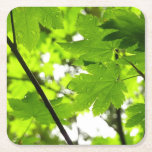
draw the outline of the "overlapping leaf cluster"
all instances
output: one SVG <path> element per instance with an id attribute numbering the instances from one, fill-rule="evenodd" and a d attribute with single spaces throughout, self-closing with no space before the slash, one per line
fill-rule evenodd
<path id="1" fill-rule="evenodd" d="M 138 56 L 138 52 L 140 51 L 144 52 L 144 20 L 142 14 L 137 16 L 133 11 L 127 9 L 125 10 L 120 8 L 118 9 L 112 8 L 106 10 L 103 18 L 105 21 L 100 22 L 97 17 L 94 17 L 90 15 L 79 15 L 77 22 L 77 29 L 80 34 L 84 37 L 84 40 L 79 41 L 70 43 L 66 43 L 60 44 L 64 49 L 74 54 L 78 55 L 78 60 L 74 63 L 84 68 L 89 74 L 81 74 L 71 81 L 68 87 L 73 90 L 78 94 L 76 98 L 76 105 L 80 110 L 88 108 L 93 104 L 93 111 L 95 115 L 100 114 L 106 111 L 109 107 L 111 103 L 117 108 L 120 108 L 125 100 L 124 92 L 127 91 L 126 86 L 123 81 L 123 74 L 122 74 L 124 66 L 129 66 L 133 72 L 129 72 L 128 76 L 137 73 L 135 70 L 127 61 L 134 63 L 138 66 L 140 64 L 144 65 L 144 57 L 142 53 L 142 60 L 135 56 Z M 115 58 L 116 53 L 118 54 L 118 59 Z M 119 49 L 119 54 L 115 51 Z M 142 47 L 136 44 L 139 43 Z M 138 61 L 135 59 L 139 59 Z M 132 43 L 129 42 L 132 41 Z"/>
<path id="2" fill-rule="evenodd" d="M 13 10 L 15 28 L 17 43 L 20 52 L 31 70 L 39 82 L 57 114 L 64 125 L 72 124 L 80 113 L 87 111 L 91 108 L 95 116 L 105 113 L 112 106 L 117 109 L 121 108 L 124 103 L 131 101 L 129 107 L 126 111 L 127 119 L 123 122 L 124 127 L 127 131 L 126 135 L 127 143 L 130 144 L 137 143 L 140 139 L 133 141 L 129 134 L 130 128 L 139 126 L 143 135 L 145 116 L 144 105 L 144 80 L 137 84 L 137 77 L 142 78 L 137 69 L 144 74 L 145 69 L 144 64 L 145 60 L 144 39 L 144 18 L 142 13 L 138 10 L 134 8 L 100 8 L 94 12 L 89 8 L 58 8 L 54 7 L 50 8 L 29 8 L 21 7 Z M 8 123 L 8 133 L 10 138 L 16 141 L 15 138 L 21 138 L 25 130 L 20 128 L 18 133 L 14 133 L 18 125 L 33 119 L 33 123 L 29 132 L 29 137 L 21 142 L 27 144 L 65 144 L 56 137 L 50 137 L 48 131 L 53 129 L 55 125 L 51 116 L 36 92 L 32 84 L 28 79 L 24 71 L 15 58 L 11 53 L 10 48 L 8 48 Z M 54 74 L 54 65 L 57 64 L 70 67 L 73 71 L 67 70 L 62 78 L 56 80 Z M 92 139 L 92 144 L 108 144 L 112 143 L 119 144 L 121 143 L 113 140 L 118 139 L 118 135 L 113 139 L 98 137 Z M 10 15 L 8 17 L 8 36 L 12 39 L 12 33 Z M 49 54 L 49 61 L 43 61 L 43 56 L 45 56 Z M 76 35 L 82 39 L 78 41 L 73 40 Z M 37 137 L 37 131 L 41 137 L 43 143 Z M 67 94 L 65 93 L 68 89 L 72 91 Z M 32 138 L 34 136 L 37 138 Z"/>

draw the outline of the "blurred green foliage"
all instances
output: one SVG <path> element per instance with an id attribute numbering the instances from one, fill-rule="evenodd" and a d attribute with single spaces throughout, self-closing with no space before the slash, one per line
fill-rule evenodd
<path id="1" fill-rule="evenodd" d="M 130 145 L 138 143 L 144 137 L 145 123 L 144 83 L 144 79 L 139 74 L 138 70 L 144 74 L 145 70 L 145 41 L 144 37 L 145 31 L 145 23 L 143 14 L 137 8 L 124 8 L 116 7 L 102 8 L 91 7 L 87 8 L 79 7 L 49 7 L 44 8 L 24 7 L 13 9 L 15 29 L 18 49 L 31 71 L 37 79 L 64 126 L 70 129 L 76 124 L 77 128 L 78 139 L 73 141 L 76 144 L 81 144 L 80 135 L 84 141 L 89 141 L 93 145 L 118 145 L 122 144 L 120 137 L 119 126 L 122 125 L 126 144 Z M 26 74 L 12 52 L 9 46 L 7 48 L 7 96 L 8 100 L 7 109 L 8 128 L 7 130 L 9 139 L 17 144 L 23 144 L 27 145 L 31 144 L 50 145 L 67 144 L 59 135 L 60 133 L 54 133 L 56 125 Z M 77 123 L 77 118 L 79 115 L 90 111 L 90 106 L 95 116 L 99 116 L 111 127 L 115 130 L 116 134 L 114 138 L 98 136 L 93 137 L 81 131 Z M 10 15 L 8 15 L 7 24 L 7 33 L 12 41 L 13 37 L 11 26 Z M 121 113 L 122 121 L 119 125 L 116 113 L 118 108 L 121 108 Z M 134 135 L 135 130 L 137 131 Z"/>

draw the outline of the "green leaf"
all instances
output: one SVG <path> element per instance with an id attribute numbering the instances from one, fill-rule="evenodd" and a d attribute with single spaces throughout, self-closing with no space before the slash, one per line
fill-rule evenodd
<path id="1" fill-rule="evenodd" d="M 23 44 L 28 50 L 32 50 L 32 48 L 36 45 L 39 38 L 39 34 L 40 32 L 38 22 L 38 17 L 36 13 L 36 8 L 28 8 L 22 7 L 20 8 L 16 8 L 12 11 L 13 13 L 14 29 L 15 27 L 16 39 L 18 44 Z M 9 19 L 8 24 L 11 24 L 10 17 L 7 19 Z M 10 29 L 11 31 L 13 30 L 11 29 Z"/>
<path id="2" fill-rule="evenodd" d="M 102 40 L 102 38 L 109 34 L 110 34 L 115 31 L 118 31 L 114 29 L 107 30 L 103 30 L 98 26 L 99 24 L 98 18 L 94 16 L 90 15 L 82 15 L 82 14 L 78 16 L 77 24 L 77 28 L 80 34 L 81 34 L 87 39 L 94 40 L 94 39 L 98 40 L 96 39 Z"/>
<path id="3" fill-rule="evenodd" d="M 106 60 L 110 58 L 111 59 L 113 54 L 113 50 L 117 48 L 118 49 L 120 44 L 122 40 L 120 39 L 119 39 L 112 41 L 102 41 L 103 38 L 108 35 L 118 30 L 112 29 L 104 30 L 98 27 L 98 22 L 97 17 L 90 15 L 79 15 L 77 23 L 77 28 L 80 34 L 81 34 L 84 36 L 85 40 L 69 43 L 60 43 L 60 46 L 70 53 L 78 56 L 79 57 L 79 62 L 84 60 L 96 62 L 101 62 Z"/>
<path id="4" fill-rule="evenodd" d="M 121 55 L 122 53 L 122 57 L 121 59 L 120 57 L 118 62 L 123 65 L 130 65 L 130 63 L 128 63 L 128 61 L 135 65 L 138 69 L 144 73 L 145 73 L 145 52 L 140 51 L 136 51 L 139 50 L 139 47 L 137 43 L 136 44 L 129 47 L 124 50 L 122 50 L 124 49 L 120 50 Z M 135 69 L 131 69 L 131 72 L 135 71 L 134 72 L 135 75 L 137 73 Z"/>
<path id="5" fill-rule="evenodd" d="M 123 42 L 121 44 L 122 47 L 127 47 L 139 42 L 139 43 L 141 50 L 139 51 L 144 51 L 145 29 L 145 21 L 143 15 L 137 16 L 131 9 L 125 8 L 127 9 L 119 8 L 107 8 L 104 14 L 104 21 L 106 21 L 102 24 L 102 28 L 107 29 L 116 29 L 120 31 L 113 33 L 109 35 L 108 36 L 106 39 L 111 40 L 118 38 L 125 38 Z"/>
<path id="6" fill-rule="evenodd" d="M 25 145 L 33 145 L 33 142 L 35 144 L 41 139 L 37 137 L 24 137 L 22 141 L 22 144 Z"/>
<path id="7" fill-rule="evenodd" d="M 125 57 L 126 59 L 135 65 L 138 69 L 144 73 L 145 73 L 145 52 L 139 52 L 130 56 Z"/>
<path id="8" fill-rule="evenodd" d="M 39 23 L 40 23 L 48 28 L 61 28 L 62 26 L 62 18 L 61 13 L 59 9 L 54 7 L 50 8 L 46 8 L 22 7 L 18 7 L 20 8 L 16 8 L 12 11 L 13 13 L 13 18 L 15 30 L 16 35 L 17 43 L 20 44 L 24 45 L 29 51 L 33 49 L 36 45 L 39 39 L 40 35 Z M 8 17 L 8 32 L 12 31 L 11 26 L 10 14 Z"/>
<path id="9" fill-rule="evenodd" d="M 83 8 L 79 7 L 71 7 L 63 8 L 64 7 L 60 8 L 64 10 L 63 12 L 64 16 L 64 22 L 63 20 L 64 25 L 64 29 L 67 34 L 70 35 L 75 32 L 76 28 L 75 24 L 76 24 L 77 19 L 78 15 L 79 14 L 81 9 Z"/>
<path id="10" fill-rule="evenodd" d="M 92 16 L 93 15 L 85 15 L 87 16 L 83 15 L 79 15 L 77 23 L 77 28 L 80 34 L 82 34 L 84 37 L 88 39 L 93 39 L 97 37 L 94 37 L 100 34 L 99 30 L 100 30 L 97 26 L 98 22 L 97 18 Z"/>
<path id="11" fill-rule="evenodd" d="M 137 103 L 139 104 L 130 105 L 132 106 L 128 107 L 126 112 L 128 117 L 127 124 L 126 122 L 126 127 L 133 127 L 137 125 L 141 125 L 144 129 L 145 121 L 145 104 L 141 103 Z"/>
<path id="12" fill-rule="evenodd" d="M 133 63 L 138 69 L 144 73 L 145 54 L 144 45 L 144 18 L 139 10 L 132 8 L 100 8 L 58 7 L 60 8 L 52 7 L 30 7 L 32 8 L 23 7 L 14 9 L 13 12 L 18 49 L 30 69 L 41 86 L 62 124 L 69 128 L 73 127 L 77 119 L 83 112 L 93 111 L 94 116 L 104 113 L 103 117 L 112 128 L 116 129 L 118 125 L 115 118 L 115 108 L 119 108 L 125 102 L 131 102 L 131 106 L 125 111 L 128 119 L 122 118 L 124 129 L 126 144 L 135 144 L 139 142 L 143 136 L 144 132 L 144 111 L 145 104 L 140 106 L 136 103 L 144 103 L 144 80 L 140 79 L 142 77 L 136 77 L 138 74 L 129 62 Z M 8 59 L 8 87 L 7 91 L 8 103 L 7 107 L 8 117 L 8 136 L 14 142 L 22 139 L 21 144 L 67 144 L 57 137 L 59 135 L 54 136 L 54 128 L 56 131 L 56 125 L 52 117 L 38 93 L 36 93 L 33 84 L 27 78 L 26 74 L 12 53 L 9 45 L 7 49 Z M 117 132 L 114 138 L 92 137 L 88 137 L 92 145 L 101 145 L 121 144 L 119 135 Z M 63 74 L 62 78 L 56 81 L 54 73 L 57 69 L 56 63 L 62 67 L 58 74 Z M 13 38 L 10 19 L 10 15 L 8 15 L 8 36 L 13 42 Z M 81 133 L 83 140 L 88 138 L 85 134 Z M 139 132 L 136 134 L 132 134 L 135 127 Z M 116 51 L 118 57 L 116 60 Z M 28 127 L 32 120 L 30 128 Z"/>
<path id="13" fill-rule="evenodd" d="M 28 92 L 23 99 L 14 99 L 12 98 L 8 99 L 9 104 L 12 109 L 13 109 L 13 113 L 11 113 L 17 117 L 17 118 L 21 118 L 25 120 L 27 120 L 31 118 L 35 118 L 35 120 L 42 124 L 45 124 L 54 123 L 54 122 L 50 113 L 47 108 L 46 108 L 44 104 L 39 98 L 38 94 L 34 92 Z M 70 103 L 62 103 L 62 98 L 58 98 L 56 99 L 51 101 L 51 103 L 54 109 L 58 116 L 61 120 L 62 121 L 67 118 L 72 117 L 73 113 L 72 106 Z"/>
<path id="14" fill-rule="evenodd" d="M 92 139 L 92 145 L 121 145 L 119 138 L 119 136 L 117 135 L 113 138 L 108 137 L 106 138 L 100 137 L 98 136 Z"/>
<path id="15" fill-rule="evenodd" d="M 68 43 L 64 43 L 60 44 L 65 50 L 73 54 L 78 55 L 80 56 L 79 60 L 83 60 L 99 62 L 105 61 L 111 59 L 112 59 L 114 49 L 118 49 L 121 41 L 123 41 L 118 39 L 119 40 L 109 41 L 95 41 L 85 40 L 76 42 Z"/>
<path id="16" fill-rule="evenodd" d="M 63 17 L 61 12 L 59 8 L 55 7 L 38 7 L 40 8 L 36 8 L 38 9 L 36 10 L 39 15 L 40 21 L 41 24 L 46 27 L 50 29 L 55 28 L 53 29 L 58 29 L 63 28 L 62 19 Z"/>
<path id="17" fill-rule="evenodd" d="M 76 78 L 71 81 L 69 85 L 69 88 L 76 92 L 78 94 L 76 98 L 76 106 L 81 110 L 89 108 L 93 103 L 93 111 L 95 115 L 101 114 L 102 113 L 106 111 L 109 107 L 111 103 L 117 108 L 119 108 L 122 104 L 125 99 L 123 92 L 127 90 L 126 89 L 124 83 L 119 80 L 120 71 L 119 66 L 113 63 L 107 66 L 99 65 L 92 65 L 88 66 L 88 70 L 89 74 L 82 74 Z"/>
<path id="18" fill-rule="evenodd" d="M 14 98 L 8 99 L 8 101 L 10 106 L 13 110 L 13 116 L 14 114 L 17 118 L 21 118 L 25 120 L 32 118 L 32 117 L 39 122 L 43 124 L 48 124 L 50 123 L 52 119 L 50 114 L 49 112 L 42 101 L 39 100 L 39 97 L 37 93 L 27 93 L 23 99 L 22 100 L 18 99 L 12 99 Z"/>

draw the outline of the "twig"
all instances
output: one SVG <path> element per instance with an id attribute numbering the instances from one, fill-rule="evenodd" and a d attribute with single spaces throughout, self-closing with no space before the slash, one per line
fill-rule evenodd
<path id="1" fill-rule="evenodd" d="M 143 72 L 139 70 L 133 63 L 129 61 L 125 58 L 122 58 L 131 65 L 132 65 L 132 66 L 137 72 L 138 73 L 142 76 L 145 81 L 145 75 L 146 74 L 142 73 Z"/>
<path id="2" fill-rule="evenodd" d="M 13 17 L 12 10 L 10 14 L 11 16 L 11 20 L 13 35 L 13 39 L 14 43 L 12 43 L 12 42 L 9 38 L 8 36 L 7 38 L 7 42 L 10 47 L 12 51 L 15 55 L 17 58 L 19 62 L 22 66 L 24 70 L 35 87 L 37 91 L 41 97 L 44 102 L 45 106 L 46 106 L 52 116 L 52 117 L 56 123 L 60 131 L 64 137 L 66 141 L 69 145 L 72 145 L 73 144 L 70 138 L 60 121 L 57 115 L 49 101 L 43 91 L 38 82 L 26 64 L 19 52 L 17 48 L 15 32 Z"/>
<path id="3" fill-rule="evenodd" d="M 134 75 L 136 76 L 133 76 L 123 79 L 120 80 L 122 81 L 126 80 L 136 77 L 141 75 Z"/>

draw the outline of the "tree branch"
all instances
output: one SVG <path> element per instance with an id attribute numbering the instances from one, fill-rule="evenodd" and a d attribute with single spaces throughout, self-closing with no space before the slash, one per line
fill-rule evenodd
<path id="1" fill-rule="evenodd" d="M 137 72 L 138 73 L 142 76 L 145 81 L 145 75 L 146 74 L 142 73 L 143 72 L 139 70 L 133 63 L 129 61 L 125 58 L 122 58 L 131 65 L 132 65 L 132 66 Z"/>
<path id="2" fill-rule="evenodd" d="M 117 118 L 117 131 L 120 137 L 120 142 L 121 140 L 122 145 L 126 145 L 125 136 L 123 130 L 121 116 L 121 108 L 117 109 L 116 108 Z M 115 59 L 118 60 L 119 56 L 118 54 L 119 50 L 117 48 L 115 51 Z"/>
<path id="3" fill-rule="evenodd" d="M 52 106 L 44 93 L 38 82 L 26 64 L 19 52 L 17 48 L 15 32 L 13 17 L 12 10 L 10 14 L 11 16 L 11 20 L 13 35 L 13 39 L 14 43 L 13 44 L 9 38 L 8 36 L 7 38 L 7 42 L 10 47 L 12 51 L 15 55 L 19 62 L 22 66 L 24 70 L 35 87 L 37 91 L 41 97 L 44 102 L 44 103 L 46 107 L 49 111 L 52 116 L 52 117 L 56 123 L 60 131 L 64 137 L 66 141 L 69 145 L 72 145 L 73 144 L 70 138 L 60 121 Z"/>
<path id="4" fill-rule="evenodd" d="M 118 130 L 117 131 L 120 137 L 120 142 L 121 140 L 122 145 L 126 145 L 125 136 L 123 130 L 121 116 L 121 108 L 120 108 L 116 110 L 117 116 L 117 122 Z"/>
<path id="5" fill-rule="evenodd" d="M 111 127 L 117 132 L 120 138 L 120 141 L 122 145 L 126 145 L 125 137 L 122 125 L 121 112 L 121 108 L 119 109 L 117 109 L 113 106 L 112 106 L 114 110 L 113 113 L 111 113 L 110 119 L 113 119 L 113 121 L 109 121 L 106 117 L 106 119 L 102 117 L 102 116 L 101 114 L 101 118 Z M 116 114 L 118 116 L 115 118 L 113 118 L 113 114 Z M 117 127 L 114 127 L 115 126 Z"/>

